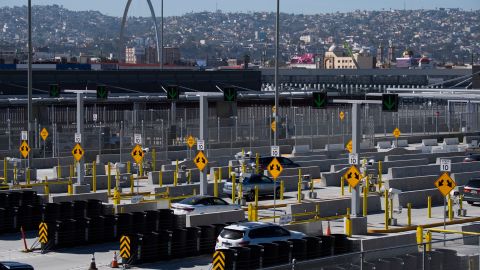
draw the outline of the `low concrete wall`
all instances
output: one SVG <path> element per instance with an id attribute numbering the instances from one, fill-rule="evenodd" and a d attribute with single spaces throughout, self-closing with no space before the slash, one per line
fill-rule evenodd
<path id="1" fill-rule="evenodd" d="M 200 190 L 200 185 L 198 184 L 187 184 L 185 185 L 180 185 L 175 187 L 171 186 L 169 188 L 171 198 L 172 197 L 184 196 L 189 195 L 193 195 L 193 191 L 195 190 L 198 195 Z M 213 197 L 214 189 L 214 183 L 208 183 L 207 192 L 208 195 L 212 195 Z M 158 187 L 154 189 L 155 194 L 162 193 L 166 192 L 167 187 Z M 224 183 L 220 182 L 218 185 L 219 196 L 220 196 L 224 195 L 222 191 Z"/>
<path id="2" fill-rule="evenodd" d="M 430 163 L 434 163 L 438 157 L 442 157 L 461 156 L 466 154 L 463 152 L 451 152 L 449 153 L 427 153 L 429 154 L 421 153 L 410 154 L 394 155 L 390 155 L 386 156 L 384 160 L 387 161 L 394 161 L 403 160 L 418 159 L 427 158 L 429 162 Z M 420 152 L 422 151 L 416 150 L 416 152 Z"/>
<path id="3" fill-rule="evenodd" d="M 330 169 L 331 165 L 340 164 L 348 164 L 348 160 L 347 158 L 344 158 L 340 159 L 335 159 L 319 160 L 303 161 L 297 162 L 300 166 L 305 167 L 318 166 L 320 171 L 322 172 L 326 172 L 330 171 Z"/>
<path id="4" fill-rule="evenodd" d="M 291 224 L 283 225 L 284 228 L 289 230 L 301 232 L 307 235 L 308 236 L 316 236 L 323 235 L 323 230 L 322 221 L 316 221 L 312 222 L 295 224 Z"/>
<path id="5" fill-rule="evenodd" d="M 436 164 L 431 165 L 414 166 L 402 167 L 396 167 L 388 169 L 388 173 L 385 177 L 385 179 L 403 178 L 408 177 L 418 176 L 439 174 L 440 170 L 440 166 Z M 467 172 L 480 171 L 480 162 L 474 162 L 472 163 L 452 163 L 452 173 L 461 172 Z"/>
<path id="6" fill-rule="evenodd" d="M 463 232 L 472 232 L 479 233 L 480 231 L 480 223 L 472 223 L 474 224 L 470 224 L 461 226 L 462 233 Z M 463 237 L 463 243 L 466 245 L 474 245 L 478 246 L 479 244 L 479 236 L 465 235 Z"/>
<path id="7" fill-rule="evenodd" d="M 451 162 L 452 163 L 459 163 L 464 161 L 465 157 L 465 155 L 460 155 L 462 156 L 453 156 L 446 158 L 447 160 L 448 158 Z M 443 159 L 445 159 L 444 157 L 439 157 L 438 159 L 437 157 L 435 164 L 440 164 L 440 160 Z"/>
<path id="8" fill-rule="evenodd" d="M 387 180 L 386 179 L 384 183 L 386 187 L 400 190 L 404 192 L 409 191 L 421 190 L 426 189 L 430 189 L 434 187 L 434 182 L 438 179 L 439 175 L 429 175 L 427 176 L 417 176 L 413 177 L 399 178 Z"/>
<path id="9" fill-rule="evenodd" d="M 321 173 L 321 186 L 339 186 L 341 185 L 340 180 L 341 182 L 341 177 L 346 173 L 347 169 L 346 167 L 336 172 L 329 172 Z"/>
<path id="10" fill-rule="evenodd" d="M 32 159 L 32 165 L 29 167 L 39 169 L 51 168 L 60 164 L 60 166 L 65 166 L 73 164 L 74 160 L 70 155 L 69 157 L 65 157 L 47 158 L 36 158 Z"/>
<path id="11" fill-rule="evenodd" d="M 287 205 L 286 210 L 287 214 L 292 214 L 292 221 L 298 221 L 310 219 L 314 217 L 314 215 L 310 216 L 302 216 L 296 217 L 293 215 L 308 212 L 316 212 L 316 205 L 319 204 L 320 212 L 320 217 L 326 217 L 346 214 L 346 209 L 351 207 L 351 198 L 343 198 L 341 199 L 327 200 L 315 202 L 306 202 L 299 204 L 291 204 Z M 377 213 L 381 212 L 381 197 L 374 195 L 368 196 L 368 213 Z M 360 206 L 363 202 L 363 196 L 360 199 Z"/>
<path id="12" fill-rule="evenodd" d="M 164 185 L 173 184 L 175 171 L 163 171 L 162 174 L 162 184 Z M 148 183 L 152 185 L 159 185 L 159 181 L 160 171 L 153 171 L 148 173 Z"/>
<path id="13" fill-rule="evenodd" d="M 51 195 L 49 198 L 49 202 L 53 203 L 62 202 L 69 202 L 83 200 L 87 200 L 92 199 L 99 200 L 105 203 L 108 203 L 108 193 L 106 192 L 98 192 L 96 193 L 75 194 L 73 195 Z"/>
<path id="14" fill-rule="evenodd" d="M 303 153 L 299 156 L 291 157 L 291 160 L 295 162 L 307 161 L 314 160 L 325 160 L 327 159 L 327 155 L 320 155 L 317 153 L 310 153 L 313 155 L 307 155 Z"/>
<path id="15" fill-rule="evenodd" d="M 394 205 L 400 205 L 405 208 L 408 203 L 412 203 L 412 208 L 423 208 L 427 207 L 427 197 L 430 196 L 432 197 L 432 206 L 436 206 L 443 205 L 444 199 L 443 195 L 439 192 L 437 188 L 432 189 L 418 190 L 414 191 L 402 192 L 398 197 L 398 201 L 395 199 L 397 202 L 394 202 Z"/>
<path id="16" fill-rule="evenodd" d="M 133 204 L 124 204 L 116 205 L 112 206 L 114 207 L 115 214 L 121 213 L 142 212 L 151 210 L 164 209 L 169 209 L 169 201 L 167 200 L 157 200 L 159 201 L 151 202 L 144 202 Z"/>
<path id="17" fill-rule="evenodd" d="M 231 222 L 239 222 L 246 221 L 245 211 L 241 209 L 239 210 L 228 211 L 194 215 L 186 215 L 186 227 L 192 227 L 208 225 L 217 224 L 223 224 Z"/>
<path id="18" fill-rule="evenodd" d="M 301 174 L 304 175 L 309 175 L 312 177 L 310 178 L 316 179 L 320 178 L 320 170 L 318 166 L 310 166 L 310 167 L 290 168 L 284 168 L 281 175 L 284 176 L 298 176 L 299 169 L 301 169 Z"/>
<path id="19" fill-rule="evenodd" d="M 455 180 L 457 186 L 463 186 L 467 184 L 469 180 L 476 177 L 477 179 L 480 175 L 480 170 L 475 172 L 455 173 L 451 174 L 452 179 Z"/>
<path id="20" fill-rule="evenodd" d="M 390 162 L 383 162 L 382 165 L 382 174 L 383 174 L 387 173 L 389 168 L 395 167 L 412 166 L 417 165 L 415 166 L 422 165 L 427 165 L 429 164 L 427 159 L 426 158 L 424 159 L 405 160 Z M 337 165 L 332 165 L 331 170 L 331 172 L 335 172 L 340 170 L 352 166 L 348 164 L 339 164 Z M 378 164 L 377 162 L 372 166 L 370 167 L 378 168 Z"/>
<path id="21" fill-rule="evenodd" d="M 416 245 L 416 232 L 404 232 L 406 233 L 392 234 L 381 236 L 377 236 L 373 238 L 366 239 L 362 239 L 360 243 L 364 252 L 365 250 L 364 258 L 368 260 L 391 257 L 402 255 L 410 253 L 414 253 L 418 251 L 418 247 Z M 382 251 L 368 252 L 372 250 L 378 250 L 379 249 L 383 249 Z M 401 248 L 393 248 L 398 246 L 404 246 Z"/>

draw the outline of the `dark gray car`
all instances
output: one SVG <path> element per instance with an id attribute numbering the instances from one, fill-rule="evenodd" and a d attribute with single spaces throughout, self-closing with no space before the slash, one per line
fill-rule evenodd
<path id="1" fill-rule="evenodd" d="M 463 200 L 467 202 L 468 204 L 472 204 L 476 202 L 480 202 L 480 178 L 474 178 L 469 181 L 464 187 L 463 192 Z"/>
<path id="2" fill-rule="evenodd" d="M 238 185 L 242 184 L 242 189 L 244 196 L 247 201 L 253 201 L 255 198 L 255 187 L 258 186 L 260 196 L 273 195 L 275 190 L 278 199 L 280 192 L 280 187 L 277 182 L 276 186 L 272 178 L 259 174 L 245 174 L 242 181 L 238 183 L 236 188 L 238 193 Z M 225 182 L 223 189 L 223 193 L 231 196 L 232 192 L 232 182 Z"/>

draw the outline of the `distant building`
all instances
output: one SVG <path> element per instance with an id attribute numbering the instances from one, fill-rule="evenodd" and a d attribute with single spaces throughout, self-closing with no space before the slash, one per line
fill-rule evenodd
<path id="1" fill-rule="evenodd" d="M 180 49 L 177 47 L 165 47 L 163 51 L 164 58 L 163 59 L 164 64 L 169 65 L 175 65 L 180 64 L 181 60 L 181 58 Z"/>
<path id="2" fill-rule="evenodd" d="M 327 69 L 357 69 L 357 68 L 351 56 L 349 56 L 347 52 L 344 48 L 337 47 L 334 43 L 325 54 L 324 62 L 324 68 Z M 374 67 L 373 58 L 372 56 L 363 50 L 358 51 L 360 52 L 354 52 L 353 57 L 358 64 L 360 69 L 370 69 Z"/>
<path id="3" fill-rule="evenodd" d="M 12 51 L 0 51 L 0 64 L 15 64 L 17 61 L 18 63 L 17 55 L 16 51 L 10 50 Z"/>
<path id="4" fill-rule="evenodd" d="M 137 47 L 127 47 L 125 53 L 125 63 L 132 64 L 144 64 L 145 62 L 145 48 Z"/>
<path id="5" fill-rule="evenodd" d="M 299 37 L 300 41 L 302 41 L 306 44 L 310 44 L 312 41 L 311 35 L 303 35 Z"/>
<path id="6" fill-rule="evenodd" d="M 429 58 L 426 56 L 418 57 L 414 57 L 414 55 L 413 51 L 409 50 L 405 50 L 400 58 L 396 58 L 396 68 L 409 69 L 428 69 L 433 68 L 433 61 Z"/>

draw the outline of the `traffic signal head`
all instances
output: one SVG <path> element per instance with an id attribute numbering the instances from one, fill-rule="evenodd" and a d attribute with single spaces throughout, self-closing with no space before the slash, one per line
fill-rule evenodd
<path id="1" fill-rule="evenodd" d="M 179 100 L 180 93 L 179 92 L 178 86 L 174 85 L 171 85 L 166 87 L 167 93 L 167 99 L 170 100 L 174 101 Z"/>
<path id="2" fill-rule="evenodd" d="M 61 97 L 60 96 L 60 89 L 58 84 L 50 84 L 49 87 L 49 96 L 55 98 Z"/>
<path id="3" fill-rule="evenodd" d="M 382 97 L 382 111 L 389 112 L 397 112 L 398 110 L 399 101 L 398 94 L 383 94 Z"/>
<path id="4" fill-rule="evenodd" d="M 323 92 L 313 92 L 313 102 L 312 107 L 318 109 L 323 109 L 327 107 L 328 99 L 327 93 Z"/>
<path id="5" fill-rule="evenodd" d="M 105 85 L 98 85 L 96 91 L 97 100 L 98 99 L 107 99 L 108 97 L 108 93 L 107 89 Z"/>
<path id="6" fill-rule="evenodd" d="M 237 90 L 235 88 L 231 87 L 227 87 L 225 88 L 224 89 L 224 101 L 229 102 L 235 102 L 237 99 Z"/>

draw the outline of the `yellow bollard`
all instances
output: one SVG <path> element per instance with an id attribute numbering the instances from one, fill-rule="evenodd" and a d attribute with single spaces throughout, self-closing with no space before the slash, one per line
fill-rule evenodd
<path id="1" fill-rule="evenodd" d="M 163 171 L 159 171 L 159 186 L 162 187 L 163 185 Z"/>
<path id="2" fill-rule="evenodd" d="M 283 200 L 284 198 L 284 180 L 281 180 L 280 183 L 280 198 L 278 199 Z"/>
<path id="3" fill-rule="evenodd" d="M 70 177 L 74 177 L 74 170 L 76 166 L 75 166 L 76 164 L 72 165 L 69 165 L 69 175 Z M 57 175 L 58 173 L 58 178 L 61 178 L 61 168 L 59 165 L 58 170 Z M 74 163 L 76 163 L 75 161 Z"/>
<path id="4" fill-rule="evenodd" d="M 232 166 L 229 165 L 228 168 L 228 173 L 227 180 L 229 176 L 230 176 L 232 172 Z"/>
<path id="5" fill-rule="evenodd" d="M 45 175 L 44 191 L 45 195 L 49 195 L 50 192 L 49 191 L 48 179 Z"/>
<path id="6" fill-rule="evenodd" d="M 454 220 L 453 219 L 453 204 L 452 199 L 450 195 L 448 195 L 448 216 L 450 221 Z"/>
<path id="7" fill-rule="evenodd" d="M 178 171 L 174 171 L 174 179 L 173 183 L 175 187 L 178 185 Z"/>
<path id="8" fill-rule="evenodd" d="M 256 153 L 256 173 L 259 174 L 260 172 L 259 164 L 259 160 L 260 158 L 259 153 Z"/>
<path id="9" fill-rule="evenodd" d="M 258 210 L 258 206 L 259 194 L 259 190 L 258 186 L 255 186 L 255 209 Z"/>
<path id="10" fill-rule="evenodd" d="M 107 190 L 108 196 L 111 196 L 111 166 L 109 161 L 107 164 Z"/>
<path id="11" fill-rule="evenodd" d="M 348 184 L 348 192 L 351 193 L 352 193 L 352 188 L 350 184 Z"/>
<path id="12" fill-rule="evenodd" d="M 378 189 L 379 191 L 382 187 L 382 176 L 383 178 L 382 171 L 382 161 L 378 161 Z"/>
<path id="13" fill-rule="evenodd" d="M 368 187 L 369 189 L 368 182 L 368 177 L 365 177 L 365 184 L 363 188 L 363 216 L 366 217 L 367 217 L 368 213 L 368 204 L 367 206 L 368 200 Z"/>
<path id="14" fill-rule="evenodd" d="M 57 179 L 61 179 L 62 178 L 61 169 L 60 163 L 58 158 L 57 160 Z M 72 177 L 72 175 L 69 176 Z"/>
<path id="15" fill-rule="evenodd" d="M 428 229 L 425 235 L 426 249 L 427 252 L 430 252 L 431 250 L 431 246 L 432 236 L 430 231 Z"/>
<path id="16" fill-rule="evenodd" d="M 246 168 L 245 163 L 242 163 L 241 168 L 241 172 L 244 173 L 246 172 Z"/>
<path id="17" fill-rule="evenodd" d="M 384 194 L 385 204 L 385 222 L 385 230 L 388 230 L 389 224 L 389 205 L 388 194 L 388 190 L 385 190 Z"/>
<path id="18" fill-rule="evenodd" d="M 179 162 L 177 158 L 176 163 L 175 171 L 178 172 L 179 170 Z"/>
<path id="19" fill-rule="evenodd" d="M 222 180 L 222 169 L 220 166 L 218 169 L 218 179 L 220 183 Z"/>
<path id="20" fill-rule="evenodd" d="M 416 240 L 419 248 L 422 248 L 423 242 L 423 228 L 421 226 L 417 226 L 416 233 Z"/>
<path id="21" fill-rule="evenodd" d="M 243 197 L 243 187 L 241 183 L 239 183 L 238 186 L 238 204 L 241 204 L 241 201 Z"/>
<path id="22" fill-rule="evenodd" d="M 315 220 L 319 220 L 320 218 L 320 205 L 318 202 L 316 205 L 316 211 Z"/>
<path id="23" fill-rule="evenodd" d="M 118 187 L 114 187 L 114 191 L 113 200 L 114 205 L 116 205 L 120 204 L 120 193 L 118 189 L 116 188 Z"/>
<path id="24" fill-rule="evenodd" d="M 139 163 L 141 164 L 137 164 L 139 168 L 139 175 L 136 176 L 138 177 L 143 176 L 143 163 Z"/>
<path id="25" fill-rule="evenodd" d="M 117 189 L 120 187 L 120 174 L 118 168 L 116 171 L 116 176 L 115 181 L 116 179 L 115 186 Z"/>
<path id="26" fill-rule="evenodd" d="M 412 205 L 413 204 L 409 203 L 407 205 L 407 225 L 410 226 L 411 226 L 411 211 Z"/>
<path id="27" fill-rule="evenodd" d="M 30 185 L 30 176 L 31 172 L 30 168 L 27 168 L 26 171 L 26 181 L 27 185 Z"/>
<path id="28" fill-rule="evenodd" d="M 93 186 L 92 188 L 94 193 L 96 193 L 97 189 L 97 182 L 96 165 L 96 161 L 93 161 L 92 164 L 92 182 Z"/>
<path id="29" fill-rule="evenodd" d="M 393 202 L 393 198 L 391 198 L 389 202 L 390 211 L 389 214 L 389 218 L 392 218 L 393 216 L 394 206 Z"/>
<path id="30" fill-rule="evenodd" d="M 214 196 L 217 197 L 218 197 L 219 193 L 218 195 L 218 173 L 215 173 L 214 171 Z"/>
<path id="31" fill-rule="evenodd" d="M 341 191 L 341 195 L 344 196 L 344 178 L 342 175 L 340 183 Z"/>
<path id="32" fill-rule="evenodd" d="M 302 185 L 301 187 L 302 181 L 302 170 L 300 169 L 298 169 L 298 176 L 297 193 L 297 202 L 300 203 L 302 202 Z"/>
<path id="33" fill-rule="evenodd" d="M 7 160 L 8 159 L 4 158 L 4 174 L 3 172 L 4 179 L 4 183 L 7 184 L 7 174 L 8 176 L 7 167 Z"/>
<path id="34" fill-rule="evenodd" d="M 73 195 L 73 187 L 71 178 L 70 177 L 68 184 L 68 195 Z"/>
<path id="35" fill-rule="evenodd" d="M 344 227 L 345 234 L 347 237 L 351 237 L 352 235 L 352 227 L 350 215 L 350 210 L 351 209 L 347 208 L 347 211 L 345 219 L 345 229 Z"/>
<path id="36" fill-rule="evenodd" d="M 236 199 L 236 191 L 237 193 L 236 186 L 236 178 L 235 173 L 232 173 L 231 177 L 232 185 L 232 195 L 231 193 L 232 204 L 235 203 Z"/>
<path id="37" fill-rule="evenodd" d="M 253 221 L 252 210 L 253 209 L 252 204 L 248 204 L 248 221 Z"/>
<path id="38" fill-rule="evenodd" d="M 131 163 L 129 160 L 127 163 L 127 173 L 130 174 L 131 172 Z"/>
<path id="39" fill-rule="evenodd" d="M 156 150 L 154 147 L 152 150 L 152 171 L 156 171 Z"/>
<path id="40" fill-rule="evenodd" d="M 432 214 L 431 210 L 432 206 L 432 200 L 431 196 L 428 196 L 427 199 L 427 214 L 428 218 L 432 218 Z"/>
<path id="41" fill-rule="evenodd" d="M 130 193 L 133 194 L 134 192 L 134 179 L 133 175 L 130 175 Z"/>
<path id="42" fill-rule="evenodd" d="M 188 184 L 191 184 L 192 171 L 190 168 L 188 171 Z"/>
<path id="43" fill-rule="evenodd" d="M 459 198 L 459 209 L 462 210 L 463 210 L 463 195 L 460 195 Z"/>
<path id="44" fill-rule="evenodd" d="M 193 190 L 193 196 L 196 196 L 197 194 L 197 192 L 195 188 Z"/>

